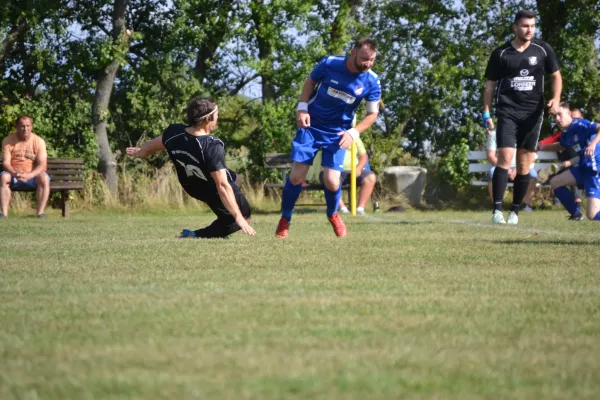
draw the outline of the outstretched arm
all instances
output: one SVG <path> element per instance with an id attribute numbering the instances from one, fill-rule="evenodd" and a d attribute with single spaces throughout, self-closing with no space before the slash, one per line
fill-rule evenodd
<path id="1" fill-rule="evenodd" d="M 486 128 L 488 135 L 494 128 L 494 124 L 491 118 L 491 111 L 494 94 L 496 87 L 496 81 L 491 80 L 487 80 L 484 91 L 484 102 L 483 113 L 484 111 L 483 122 L 485 128 Z"/>
<path id="2" fill-rule="evenodd" d="M 299 99 L 297 114 L 297 126 L 300 128 L 305 128 L 310 126 L 310 116 L 308 113 L 308 102 L 318 82 L 313 81 L 309 76 L 305 82 L 302 91 L 301 95 Z"/>
<path id="3" fill-rule="evenodd" d="M 252 227 L 248 223 L 242 214 L 237 203 L 233 190 L 228 181 L 226 169 L 219 169 L 219 170 L 211 172 L 211 176 L 215 182 L 220 199 L 225 207 L 234 217 L 236 222 L 243 232 L 250 235 L 255 235 L 256 233 Z"/>
<path id="4" fill-rule="evenodd" d="M 590 157 L 594 156 L 596 148 L 596 146 L 600 141 L 600 124 L 596 124 L 596 133 L 594 138 L 587 147 L 584 152 L 584 156 Z"/>
<path id="5" fill-rule="evenodd" d="M 557 112 L 560 104 L 560 98 L 562 90 L 562 77 L 559 70 L 550 75 L 552 90 L 553 97 L 547 104 L 549 108 L 549 113 L 554 114 Z"/>
<path id="6" fill-rule="evenodd" d="M 130 147 L 126 149 L 127 154 L 132 157 L 144 158 L 164 149 L 165 148 L 162 142 L 162 135 L 147 142 L 141 147 Z"/>

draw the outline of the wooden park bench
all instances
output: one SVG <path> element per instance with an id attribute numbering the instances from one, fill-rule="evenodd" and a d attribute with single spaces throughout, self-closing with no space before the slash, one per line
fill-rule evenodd
<path id="1" fill-rule="evenodd" d="M 291 169 L 292 166 L 291 153 L 267 153 L 265 160 L 266 168 L 281 170 L 281 177 L 282 183 L 266 183 L 264 186 L 266 192 L 270 189 L 282 190 L 287 179 L 287 171 Z M 325 187 L 320 183 L 307 183 L 302 185 L 302 190 L 309 191 L 322 191 Z M 343 185 L 342 190 L 348 190 L 348 197 L 350 196 L 349 189 L 351 185 Z"/>
<path id="2" fill-rule="evenodd" d="M 468 167 L 469 174 L 473 174 L 474 180 L 471 181 L 471 185 L 476 186 L 488 186 L 487 174 L 492 166 L 487 161 L 486 151 L 469 151 L 468 153 L 469 169 Z M 541 151 L 537 153 L 537 158 L 534 167 L 537 172 L 546 167 L 558 162 L 557 152 L 554 152 Z M 512 186 L 511 182 L 508 186 Z M 486 161 L 483 164 L 482 161 Z"/>
<path id="3" fill-rule="evenodd" d="M 69 192 L 72 190 L 82 190 L 84 187 L 84 162 L 82 158 L 48 158 L 47 163 L 47 172 L 50 177 L 50 192 L 60 192 L 61 196 L 60 202 L 63 217 L 68 216 L 69 210 Z M 35 189 L 17 189 L 17 191 L 35 191 Z M 0 159 L 0 170 L 2 164 Z"/>

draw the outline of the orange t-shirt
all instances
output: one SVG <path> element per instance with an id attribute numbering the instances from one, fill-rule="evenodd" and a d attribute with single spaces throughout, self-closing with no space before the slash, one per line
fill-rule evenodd
<path id="1" fill-rule="evenodd" d="M 6 137 L 2 142 L 2 154 L 4 159 L 8 153 L 10 154 L 11 164 L 12 168 L 21 172 L 28 173 L 32 171 L 37 156 L 41 150 L 45 149 L 45 142 L 40 137 L 33 133 L 27 141 L 21 141 L 18 137 L 16 133 L 14 133 Z"/>

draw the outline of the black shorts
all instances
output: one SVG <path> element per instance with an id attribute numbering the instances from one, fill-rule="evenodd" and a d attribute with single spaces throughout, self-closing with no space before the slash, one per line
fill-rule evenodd
<path id="1" fill-rule="evenodd" d="M 359 187 L 361 186 L 365 178 L 366 178 L 371 175 L 374 175 L 374 172 L 370 170 L 363 169 L 361 175 L 357 177 L 356 181 L 356 185 Z M 351 173 L 348 171 L 343 171 L 342 173 L 341 171 L 340 181 L 342 186 L 351 184 L 350 183 L 350 179 Z M 324 184 L 323 176 L 323 172 L 321 171 L 319 178 L 321 184 Z"/>
<path id="2" fill-rule="evenodd" d="M 524 120 L 520 120 L 505 116 L 498 117 L 496 135 L 497 148 L 504 148 L 508 147 L 532 151 L 536 150 L 544 115 L 543 111 L 531 116 Z"/>
<path id="3" fill-rule="evenodd" d="M 235 218 L 233 216 L 226 208 L 219 197 L 215 200 L 208 204 L 211 209 L 216 214 L 217 218 L 224 221 L 228 221 L 235 222 Z M 251 217 L 251 212 L 249 204 L 247 200 L 243 194 L 239 191 L 234 191 L 235 198 L 238 206 L 243 216 L 247 219 Z"/>
<path id="4" fill-rule="evenodd" d="M 235 221 L 234 217 L 226 208 L 217 194 L 208 197 L 202 196 L 194 196 L 192 193 L 188 192 L 192 196 L 206 203 L 218 218 L 212 224 L 205 228 L 199 229 L 195 231 L 197 238 L 224 238 L 241 229 Z M 244 218 L 248 219 L 252 216 L 250 206 L 247 200 L 235 183 L 231 184 L 237 204 Z"/>

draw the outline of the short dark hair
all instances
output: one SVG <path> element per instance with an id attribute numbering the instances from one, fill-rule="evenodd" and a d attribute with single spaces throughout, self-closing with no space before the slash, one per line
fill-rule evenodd
<path id="1" fill-rule="evenodd" d="M 519 10 L 516 14 L 514 20 L 514 24 L 518 23 L 521 19 L 529 19 L 533 18 L 535 19 L 537 15 L 535 12 L 527 10 Z"/>
<path id="2" fill-rule="evenodd" d="M 365 46 L 369 48 L 370 50 L 377 51 L 377 43 L 374 39 L 370 38 L 366 37 L 368 38 L 361 38 L 355 41 L 353 48 L 357 50 L 361 49 Z"/>
<path id="3" fill-rule="evenodd" d="M 561 102 L 559 106 L 562 108 L 569 109 L 567 110 L 572 110 L 571 104 L 568 102 Z"/>
<path id="4" fill-rule="evenodd" d="M 213 100 L 209 98 L 200 97 L 196 97 L 191 100 L 188 104 L 187 111 L 187 123 L 192 126 L 197 124 L 203 121 L 210 113 L 214 111 L 217 106 Z"/>
<path id="5" fill-rule="evenodd" d="M 24 114 L 17 117 L 17 119 L 15 121 L 15 126 L 18 126 L 19 122 L 23 119 L 29 119 L 32 124 L 33 124 L 33 119 L 29 116 Z"/>

